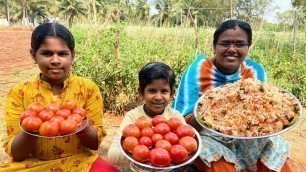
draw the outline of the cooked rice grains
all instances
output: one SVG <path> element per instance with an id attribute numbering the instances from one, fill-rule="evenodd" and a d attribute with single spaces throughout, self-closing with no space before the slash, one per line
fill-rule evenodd
<path id="1" fill-rule="evenodd" d="M 276 87 L 259 81 L 255 81 L 252 79 L 242 79 L 232 84 L 227 84 L 212 90 L 206 91 L 204 99 L 200 100 L 198 108 L 198 115 L 204 122 L 208 126 L 214 130 L 228 135 L 237 136 L 261 136 L 278 132 L 290 124 L 290 123 L 297 115 L 299 108 L 294 98 L 287 93 Z"/>

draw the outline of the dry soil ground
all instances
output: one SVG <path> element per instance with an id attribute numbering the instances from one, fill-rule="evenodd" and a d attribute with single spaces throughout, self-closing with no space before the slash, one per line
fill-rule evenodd
<path id="1" fill-rule="evenodd" d="M 5 137 L 5 126 L 3 112 L 3 108 L 7 93 L 8 93 L 9 89 L 13 84 L 34 76 L 38 73 L 38 69 L 31 59 L 29 52 L 30 46 L 31 29 L 24 30 L 22 29 L 0 29 L 0 160 L 4 160 L 8 158 L 2 147 L 3 142 Z M 304 110 L 304 114 L 302 119 L 298 125 L 291 130 L 281 135 L 288 140 L 291 151 L 290 161 L 294 171 L 301 172 L 306 172 L 306 151 L 306 138 L 305 107 Z M 99 151 L 102 157 L 105 157 L 108 148 L 122 119 L 122 117 L 115 115 L 106 113 L 104 122 L 108 135 L 103 141 L 100 146 Z"/>

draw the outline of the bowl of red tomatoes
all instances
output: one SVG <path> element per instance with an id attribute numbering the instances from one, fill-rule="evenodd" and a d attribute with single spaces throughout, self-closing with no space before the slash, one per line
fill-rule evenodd
<path id="1" fill-rule="evenodd" d="M 86 110 L 81 107 L 78 107 L 74 101 L 69 100 L 64 102 L 60 105 L 56 102 L 52 102 L 43 107 L 40 103 L 34 103 L 29 105 L 27 109 L 20 115 L 20 126 L 23 131 L 31 135 L 39 137 L 62 137 L 71 135 L 77 133 L 85 128 L 88 124 L 87 117 L 86 118 L 87 113 Z"/>
<path id="2" fill-rule="evenodd" d="M 168 120 L 163 115 L 158 115 L 151 119 L 144 116 L 137 119 L 134 124 L 129 124 L 123 129 L 119 144 L 121 150 L 126 157 L 131 161 L 143 167 L 152 169 L 165 170 L 175 169 L 190 163 L 198 156 L 202 148 L 200 135 L 192 126 L 182 123 L 179 118 L 173 117 Z"/>

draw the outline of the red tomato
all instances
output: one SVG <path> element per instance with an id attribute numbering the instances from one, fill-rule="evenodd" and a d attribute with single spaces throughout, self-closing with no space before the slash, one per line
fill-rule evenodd
<path id="1" fill-rule="evenodd" d="M 167 123 L 167 119 L 163 116 L 161 115 L 157 115 L 153 117 L 152 122 L 153 126 L 155 126 L 160 123 Z"/>
<path id="2" fill-rule="evenodd" d="M 54 115 L 60 108 L 60 105 L 59 104 L 55 102 L 52 102 L 50 103 L 45 106 L 45 110 L 49 110 L 53 111 Z"/>
<path id="3" fill-rule="evenodd" d="M 30 110 L 34 111 L 38 114 L 39 113 L 44 109 L 42 105 L 39 103 L 33 103 L 28 106 L 28 110 Z"/>
<path id="4" fill-rule="evenodd" d="M 141 134 L 142 138 L 144 136 L 146 136 L 151 138 L 152 137 L 154 133 L 152 128 L 147 127 L 141 130 Z"/>
<path id="5" fill-rule="evenodd" d="M 133 158 L 138 161 L 140 162 L 144 162 L 148 160 L 149 158 L 150 152 L 148 148 L 149 147 L 147 147 L 144 145 L 138 145 L 133 149 L 132 154 Z"/>
<path id="6" fill-rule="evenodd" d="M 76 114 L 71 114 L 70 117 L 69 115 L 67 119 L 71 119 L 76 121 L 78 125 L 78 126 L 82 124 L 83 120 L 83 119 L 80 115 Z"/>
<path id="7" fill-rule="evenodd" d="M 162 148 L 168 151 L 170 151 L 172 146 L 171 143 L 165 140 L 158 140 L 155 145 L 155 148 Z"/>
<path id="8" fill-rule="evenodd" d="M 149 148 L 153 147 L 152 146 L 152 139 L 151 141 L 150 137 L 144 136 L 145 137 L 141 137 L 139 140 L 139 145 L 144 145 L 148 147 Z"/>
<path id="9" fill-rule="evenodd" d="M 22 128 L 26 131 L 33 132 L 38 132 L 41 125 L 43 121 L 39 118 L 34 116 L 31 116 L 27 117 L 23 120 L 21 124 Z"/>
<path id="10" fill-rule="evenodd" d="M 44 122 L 43 122 L 39 129 L 39 131 L 40 135 L 45 136 L 57 136 L 59 132 L 59 124 L 56 122 L 50 121 L 46 121 Z"/>
<path id="11" fill-rule="evenodd" d="M 173 145 L 170 151 L 170 156 L 172 161 L 176 163 L 181 163 L 187 160 L 188 156 L 188 152 L 187 151 L 183 146 L 179 145 Z"/>
<path id="12" fill-rule="evenodd" d="M 54 113 L 50 110 L 45 110 L 41 111 L 38 115 L 38 117 L 43 121 L 47 121 L 51 119 L 54 115 Z"/>
<path id="13" fill-rule="evenodd" d="M 183 125 L 183 123 L 179 118 L 175 117 L 171 117 L 167 122 L 168 126 L 170 127 L 171 131 L 175 132 L 177 128 L 181 125 Z"/>
<path id="14" fill-rule="evenodd" d="M 135 125 L 134 124 L 130 124 L 126 126 L 123 130 L 123 136 L 126 138 L 130 136 L 132 136 L 138 139 L 140 136 L 140 132 L 139 128 Z"/>
<path id="15" fill-rule="evenodd" d="M 176 134 L 177 134 L 179 138 L 181 138 L 185 136 L 188 136 L 195 137 L 195 132 L 193 128 L 191 126 L 187 125 L 183 125 L 179 126 L 176 130 Z"/>
<path id="16" fill-rule="evenodd" d="M 77 124 L 74 120 L 70 120 L 69 119 L 65 120 L 60 123 L 60 127 L 59 130 L 60 128 L 60 133 L 63 134 L 69 134 L 74 132 L 77 128 Z"/>
<path id="17" fill-rule="evenodd" d="M 61 109 L 57 111 L 55 115 L 57 116 L 61 116 L 65 119 L 67 119 L 70 114 L 71 116 L 71 111 L 67 109 Z"/>
<path id="18" fill-rule="evenodd" d="M 152 125 L 152 121 L 147 117 L 141 116 L 143 117 L 140 117 L 136 120 L 135 125 L 141 130 L 147 127 L 150 127 L 151 129 Z"/>
<path id="19" fill-rule="evenodd" d="M 139 144 L 137 139 L 135 137 L 130 136 L 126 138 L 125 138 L 123 142 L 123 148 L 130 153 L 132 153 L 133 149 Z"/>
<path id="20" fill-rule="evenodd" d="M 64 101 L 62 104 L 61 108 L 63 109 L 67 109 L 72 111 L 73 109 L 77 108 L 77 104 L 73 101 L 69 100 L 68 101 Z"/>
<path id="21" fill-rule="evenodd" d="M 57 122 L 59 125 L 62 121 L 66 120 L 61 116 L 55 116 L 51 118 L 50 121 Z"/>
<path id="22" fill-rule="evenodd" d="M 169 152 L 167 150 L 160 148 L 156 148 L 152 149 L 150 153 L 149 160 L 152 165 L 160 167 L 167 166 L 170 164 L 171 160 Z"/>
<path id="23" fill-rule="evenodd" d="M 179 140 L 179 138 L 175 133 L 169 132 L 171 133 L 167 133 L 164 137 L 164 141 L 165 140 L 169 141 L 172 145 L 178 144 Z"/>
<path id="24" fill-rule="evenodd" d="M 160 134 L 154 134 L 151 138 L 151 139 L 154 145 L 158 140 L 162 140 L 163 138 L 164 137 Z"/>
<path id="25" fill-rule="evenodd" d="M 31 110 L 27 110 L 23 112 L 20 116 L 20 121 L 23 121 L 23 119 L 29 116 L 37 116 L 37 113 L 35 111 Z"/>
<path id="26" fill-rule="evenodd" d="M 166 134 L 170 132 L 170 127 L 165 123 L 160 123 L 156 125 L 153 130 L 155 134 L 160 134 L 164 136 Z"/>
<path id="27" fill-rule="evenodd" d="M 184 136 L 186 137 L 182 137 L 179 141 L 179 145 L 183 146 L 187 150 L 188 154 L 190 154 L 196 151 L 197 149 L 197 142 L 194 138 L 189 136 Z"/>
<path id="28" fill-rule="evenodd" d="M 80 107 L 76 107 L 78 108 L 73 109 L 72 113 L 74 114 L 78 114 L 84 118 L 84 116 L 85 118 L 87 114 L 86 110 Z"/>

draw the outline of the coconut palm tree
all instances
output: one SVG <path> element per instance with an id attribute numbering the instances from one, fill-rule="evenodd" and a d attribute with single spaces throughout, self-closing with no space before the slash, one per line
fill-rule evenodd
<path id="1" fill-rule="evenodd" d="M 67 18 L 68 19 L 69 27 L 71 27 L 75 17 L 84 16 L 86 16 L 85 15 L 87 11 L 86 6 L 83 2 L 84 1 L 76 0 L 61 0 L 59 4 L 59 12 L 63 14 L 64 14 L 65 18 Z"/>

